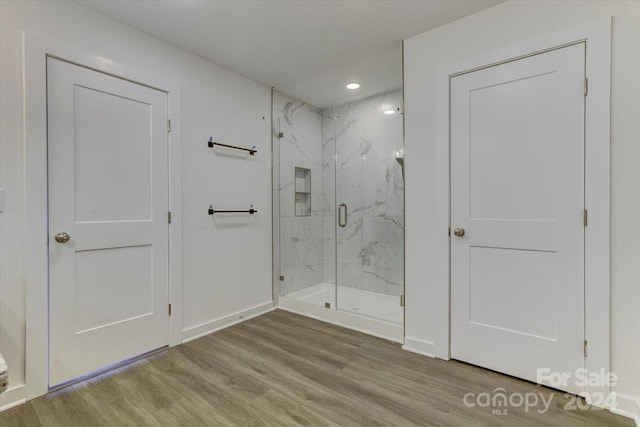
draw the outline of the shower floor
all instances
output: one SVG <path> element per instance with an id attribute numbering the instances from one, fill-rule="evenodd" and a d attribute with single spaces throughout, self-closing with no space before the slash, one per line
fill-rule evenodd
<path id="1" fill-rule="evenodd" d="M 287 295 L 286 297 L 324 307 L 326 303 L 330 303 L 332 309 L 336 309 L 336 287 L 337 289 L 337 309 L 339 310 L 361 315 L 397 324 L 402 325 L 403 321 L 403 308 L 400 304 L 400 297 L 370 291 L 361 289 L 343 286 L 337 286 L 327 283 L 321 283 Z"/>

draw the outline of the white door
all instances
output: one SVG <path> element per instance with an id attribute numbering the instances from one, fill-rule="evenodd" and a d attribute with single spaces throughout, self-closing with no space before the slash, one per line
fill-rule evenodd
<path id="1" fill-rule="evenodd" d="M 451 354 L 453 358 L 536 382 L 539 369 L 570 374 L 575 380 L 575 370 L 584 367 L 584 120 L 585 45 L 579 44 L 454 77 L 451 82 Z M 569 380 L 568 384 L 550 384 L 558 388 L 577 393 L 584 390 Z"/>
<path id="2" fill-rule="evenodd" d="M 49 58 L 47 62 L 48 112 L 50 310 L 50 385 L 56 385 L 168 344 L 168 176 L 167 93 L 55 59 Z"/>

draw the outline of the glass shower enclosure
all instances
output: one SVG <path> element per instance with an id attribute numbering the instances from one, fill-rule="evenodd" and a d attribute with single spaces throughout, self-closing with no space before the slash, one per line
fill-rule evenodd
<path id="1" fill-rule="evenodd" d="M 281 301 L 293 301 L 346 313 L 389 324 L 402 326 L 404 314 L 404 204 L 402 91 L 398 90 L 325 108 L 317 108 L 273 90 L 272 110 L 273 146 L 274 260 L 274 297 Z"/>

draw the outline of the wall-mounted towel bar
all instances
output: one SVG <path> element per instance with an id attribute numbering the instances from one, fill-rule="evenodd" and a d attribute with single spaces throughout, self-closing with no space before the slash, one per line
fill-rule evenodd
<path id="1" fill-rule="evenodd" d="M 213 148 L 214 146 L 218 146 L 235 149 L 249 152 L 250 155 L 254 155 L 257 151 L 256 146 L 254 146 L 251 148 L 247 148 L 230 145 L 216 142 L 213 141 L 213 137 L 212 136 L 208 142 L 208 147 Z"/>
<path id="2" fill-rule="evenodd" d="M 259 212 L 253 208 L 253 205 L 250 206 L 250 209 L 246 210 L 214 210 L 212 206 L 213 205 L 210 205 L 208 211 L 208 215 L 213 215 L 217 213 L 247 213 L 251 215 L 257 213 Z"/>

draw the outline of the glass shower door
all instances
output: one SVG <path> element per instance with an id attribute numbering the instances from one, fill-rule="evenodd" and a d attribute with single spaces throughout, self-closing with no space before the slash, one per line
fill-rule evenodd
<path id="1" fill-rule="evenodd" d="M 400 112 L 402 93 L 399 90 L 325 109 L 319 109 L 273 91 L 274 233 L 278 250 L 274 254 L 274 289 L 276 297 L 289 304 L 304 303 L 348 312 L 399 325 L 403 323 L 404 212 L 402 155 L 403 143 L 402 116 Z"/>
<path id="2" fill-rule="evenodd" d="M 335 107 L 335 215 L 336 225 L 336 297 L 337 309 L 397 324 L 403 324 L 404 262 L 404 190 L 403 167 L 403 125 L 400 110 L 402 103 L 402 91 L 398 90 Z"/>

